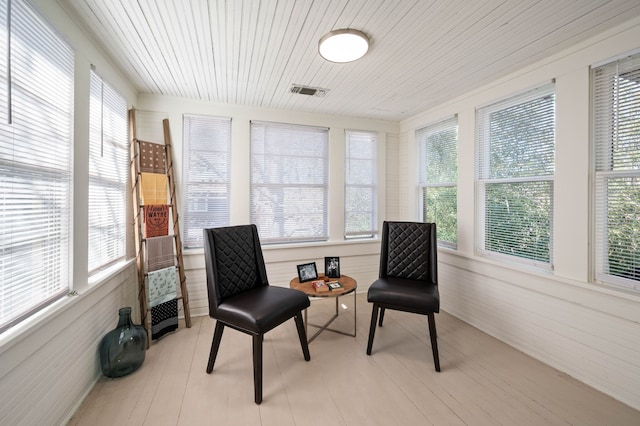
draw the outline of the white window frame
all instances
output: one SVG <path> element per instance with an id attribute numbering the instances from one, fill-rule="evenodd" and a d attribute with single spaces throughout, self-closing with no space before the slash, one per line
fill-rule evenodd
<path id="1" fill-rule="evenodd" d="M 344 187 L 344 239 L 362 239 L 375 237 L 378 232 L 378 224 L 377 211 L 378 199 L 377 194 L 378 152 L 377 133 L 372 131 L 345 130 L 345 164 Z M 364 202 L 358 202 L 357 194 L 364 198 Z M 356 226 L 356 223 L 367 224 L 367 226 Z M 365 175 L 363 171 L 370 171 Z M 360 216 L 360 220 L 355 219 Z"/>
<path id="2" fill-rule="evenodd" d="M 0 13 L 0 65 L 0 170 L 0 218 L 0 332 L 4 331 L 68 293 L 71 285 L 72 229 L 74 52 L 64 40 L 27 1 L 9 1 Z"/>
<path id="3" fill-rule="evenodd" d="M 226 226 L 230 225 L 231 151 L 231 118 L 204 115 L 184 114 L 183 119 L 183 186 L 182 243 L 185 249 L 203 248 L 203 229 L 215 227 Z"/>
<path id="4" fill-rule="evenodd" d="M 88 213 L 88 273 L 92 275 L 124 259 L 126 255 L 127 216 L 126 212 L 127 206 L 129 174 L 128 124 L 127 101 L 97 74 L 94 69 L 90 71 L 90 81 L 89 194 Z"/>
<path id="5" fill-rule="evenodd" d="M 458 120 L 457 115 L 452 117 L 424 127 L 416 130 L 415 135 L 419 153 L 418 162 L 418 203 L 420 207 L 421 220 L 425 222 L 435 222 L 438 227 L 438 246 L 454 249 L 457 249 L 457 193 L 458 173 L 457 169 L 458 135 Z M 442 226 L 438 221 L 438 218 L 427 216 L 426 196 L 425 192 L 430 188 L 453 188 L 455 192 L 456 216 L 454 219 L 454 226 L 455 240 L 451 241 L 442 238 L 444 234 Z M 451 180 L 441 179 L 435 179 L 429 176 L 428 164 L 430 148 L 430 138 L 439 134 L 455 131 L 455 138 L 453 145 L 450 149 L 455 156 L 455 170 L 451 171 Z"/>
<path id="6" fill-rule="evenodd" d="M 476 250 L 479 255 L 509 262 L 526 265 L 536 269 L 547 270 L 553 270 L 553 231 L 555 156 L 555 81 L 537 88 L 477 109 L 477 132 L 476 173 L 476 229 L 478 233 L 476 240 Z M 549 184 L 549 193 L 547 194 L 549 205 L 548 221 L 549 225 L 548 234 L 548 260 L 526 257 L 520 255 L 494 251 L 487 248 L 487 230 L 485 224 L 487 220 L 486 191 L 488 187 L 503 184 L 521 184 L 525 185 L 534 183 Z M 548 97 L 553 97 L 552 119 L 553 125 L 553 147 L 551 151 L 552 159 L 543 164 L 552 163 L 553 172 L 544 174 L 521 176 L 492 177 L 490 161 L 491 151 L 489 138 L 490 134 L 491 115 L 497 113 Z M 515 241 L 512 233 L 508 240 L 505 236 L 504 241 Z"/>
<path id="7" fill-rule="evenodd" d="M 640 165 L 636 156 L 640 156 L 640 148 L 636 148 L 640 140 L 640 134 L 632 122 L 640 111 L 640 52 L 592 68 L 592 92 L 591 105 L 593 129 L 592 134 L 594 181 L 592 192 L 595 213 L 594 218 L 595 238 L 594 251 L 595 277 L 598 282 L 613 285 L 619 288 L 640 293 L 640 277 L 623 275 L 621 271 L 614 271 L 627 263 L 635 268 L 636 274 L 640 274 L 640 248 L 630 247 L 627 241 L 612 245 L 614 238 L 627 238 L 640 245 L 640 232 L 637 228 L 640 216 L 639 206 L 632 201 L 625 202 L 625 196 L 640 192 Z M 618 220 L 609 213 L 617 202 L 623 207 L 628 204 L 629 209 L 625 210 L 625 217 Z M 628 193 L 611 192 L 612 189 L 621 190 L 631 184 L 633 189 Z M 636 224 L 636 228 L 628 229 L 631 224 Z M 625 114 L 629 114 L 633 117 L 625 119 Z"/>
<path id="8" fill-rule="evenodd" d="M 250 220 L 257 226 L 262 244 L 310 242 L 328 240 L 328 128 L 321 127 L 269 122 L 251 121 L 251 137 Z"/>

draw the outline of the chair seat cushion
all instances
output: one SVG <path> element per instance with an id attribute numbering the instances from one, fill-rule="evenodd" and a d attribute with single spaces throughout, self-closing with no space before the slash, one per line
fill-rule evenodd
<path id="1" fill-rule="evenodd" d="M 426 281 L 414 280 L 405 278 L 387 277 L 378 279 L 369 287 L 368 294 L 368 301 L 371 303 L 377 303 L 386 308 L 422 314 L 426 314 L 430 312 L 439 312 L 439 297 L 438 286 Z"/>
<path id="2" fill-rule="evenodd" d="M 310 305 L 309 299 L 303 292 L 287 288 L 272 286 L 260 286 L 225 299 L 218 305 L 216 319 L 247 332 L 257 334 L 265 333 L 278 325 L 291 318 Z"/>

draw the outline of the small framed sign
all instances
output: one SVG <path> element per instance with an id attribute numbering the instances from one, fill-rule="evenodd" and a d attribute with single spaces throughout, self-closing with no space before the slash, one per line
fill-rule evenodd
<path id="1" fill-rule="evenodd" d="M 325 257 L 325 275 L 329 278 L 340 278 L 340 264 L 339 257 Z"/>
<path id="2" fill-rule="evenodd" d="M 319 279 L 318 278 L 316 265 L 315 261 L 311 263 L 297 265 L 298 276 L 300 283 Z"/>

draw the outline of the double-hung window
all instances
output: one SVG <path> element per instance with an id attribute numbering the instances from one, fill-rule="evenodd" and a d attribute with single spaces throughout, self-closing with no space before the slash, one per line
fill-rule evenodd
<path id="1" fill-rule="evenodd" d="M 552 226 L 555 159 L 555 88 L 553 83 L 477 110 L 478 135 L 477 176 L 478 227 L 480 231 L 478 251 L 487 256 L 507 256 L 511 260 L 528 264 L 544 269 L 552 268 Z"/>
<path id="2" fill-rule="evenodd" d="M 250 212 L 251 222 L 257 226 L 262 244 L 274 243 L 320 241 L 328 239 L 327 213 L 328 209 L 328 128 L 255 121 L 251 123 L 251 143 Z"/>
<path id="3" fill-rule="evenodd" d="M 199 115 L 183 115 L 183 195 L 183 244 L 185 248 L 194 248 L 203 247 L 203 229 L 222 226 L 230 225 L 230 202 L 231 162 L 230 158 L 231 140 L 231 119 L 219 117 Z"/>
<path id="4" fill-rule="evenodd" d="M 416 131 L 416 139 L 418 146 L 419 163 L 418 184 L 420 195 L 421 212 L 423 221 L 436 223 L 437 229 L 438 245 L 445 247 L 456 248 L 457 244 L 457 188 L 458 172 L 457 163 L 458 127 L 457 117 L 453 117 L 444 121 L 427 126 Z"/>
<path id="5" fill-rule="evenodd" d="M 596 276 L 598 280 L 640 292 L 640 53 L 632 56 L 597 67 L 592 70 L 592 115 L 594 123 L 593 132 L 595 159 L 595 181 L 594 190 L 595 210 L 595 253 Z"/>
<path id="6" fill-rule="evenodd" d="M 88 269 L 90 274 L 125 258 L 126 228 L 127 186 L 129 174 L 127 135 L 127 101 L 97 74 L 91 70 L 90 83 L 89 193 L 88 220 Z"/>
<path id="7" fill-rule="evenodd" d="M 71 280 L 71 230 L 73 134 L 74 54 L 70 47 L 26 1 L 0 1 L 0 145 L 0 331 L 5 330 L 54 300 L 68 293 Z"/>
<path id="8" fill-rule="evenodd" d="M 377 140 L 376 132 L 353 131 L 347 130 L 346 134 L 345 157 L 345 226 L 344 235 L 346 239 L 359 238 L 371 238 L 377 234 Z"/>

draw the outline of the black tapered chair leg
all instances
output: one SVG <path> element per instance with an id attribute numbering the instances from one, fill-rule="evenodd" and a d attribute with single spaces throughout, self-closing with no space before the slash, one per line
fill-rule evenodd
<path id="1" fill-rule="evenodd" d="M 305 361 L 310 361 L 310 356 L 307 339 L 301 312 L 298 312 L 295 317 L 295 321 L 300 341 Z"/>
<path id="2" fill-rule="evenodd" d="M 436 329 L 434 313 L 429 313 L 428 318 L 430 337 L 435 367 L 436 372 L 441 372 L 440 367 L 438 350 L 437 343 L 437 333 Z"/>
<path id="3" fill-rule="evenodd" d="M 380 308 L 380 313 L 379 317 L 378 326 L 382 327 L 384 318 L 385 310 L 385 308 L 383 307 Z"/>
<path id="4" fill-rule="evenodd" d="M 261 404 L 262 400 L 262 381 L 263 367 L 262 363 L 263 353 L 263 334 L 253 335 L 253 347 L 254 381 L 254 386 L 255 404 Z"/>
<path id="5" fill-rule="evenodd" d="M 377 319 L 378 315 L 379 307 L 376 303 L 373 304 L 372 313 L 370 327 L 368 343 L 367 348 L 367 355 L 371 355 L 372 349 L 375 333 Z"/>
<path id="6" fill-rule="evenodd" d="M 216 321 L 216 323 L 210 354 L 206 371 L 207 373 L 211 373 L 214 367 L 215 362 L 220 344 L 224 329 L 224 325 L 221 321 Z"/>

